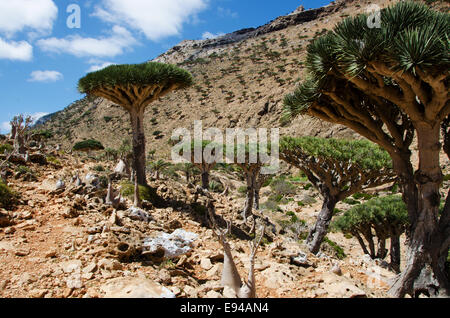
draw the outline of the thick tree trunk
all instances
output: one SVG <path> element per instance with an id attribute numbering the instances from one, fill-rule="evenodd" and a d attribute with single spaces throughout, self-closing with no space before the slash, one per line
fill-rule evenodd
<path id="1" fill-rule="evenodd" d="M 365 244 L 363 239 L 359 234 L 358 232 L 353 232 L 355 233 L 352 233 L 357 239 L 361 247 L 362 248 L 365 255 L 369 255 L 369 252 Z"/>
<path id="2" fill-rule="evenodd" d="M 131 121 L 133 138 L 133 168 L 136 174 L 138 183 L 145 186 L 147 185 L 146 172 L 146 165 L 145 138 L 143 121 L 144 117 L 144 110 L 140 111 L 134 111 L 130 112 Z"/>
<path id="3" fill-rule="evenodd" d="M 378 243 L 377 249 L 377 253 L 376 258 L 380 259 L 384 259 L 387 255 L 386 242 L 386 238 L 384 237 L 377 237 L 378 240 L 377 245 Z"/>
<path id="4" fill-rule="evenodd" d="M 244 220 L 246 220 L 252 214 L 254 203 L 254 198 L 256 186 L 256 181 L 258 172 L 257 169 L 251 168 L 246 171 L 246 173 L 247 191 L 245 205 L 243 213 Z"/>
<path id="5" fill-rule="evenodd" d="M 258 185 L 255 189 L 254 194 L 254 208 L 255 210 L 259 210 L 260 206 L 260 188 Z"/>
<path id="6" fill-rule="evenodd" d="M 398 235 L 392 235 L 390 239 L 390 253 L 391 263 L 390 265 L 392 269 L 398 273 L 400 272 L 400 264 L 401 260 L 400 247 L 400 236 Z"/>
<path id="7" fill-rule="evenodd" d="M 201 177 L 202 187 L 203 189 L 208 190 L 209 188 L 209 171 L 202 167 Z"/>
<path id="8" fill-rule="evenodd" d="M 411 224 L 409 234 L 409 245 L 407 261 L 405 269 L 399 276 L 390 291 L 394 297 L 403 297 L 407 294 L 416 296 L 422 293 L 432 296 L 450 294 L 449 279 L 445 271 L 445 261 L 446 255 L 442 255 L 444 250 L 449 251 L 444 246 L 446 239 L 439 221 L 438 213 L 440 202 L 439 188 L 442 182 L 442 174 L 439 162 L 439 154 L 441 147 L 439 141 L 440 125 L 431 126 L 424 124 L 417 124 L 416 128 L 417 132 L 419 148 L 419 168 L 414 177 L 417 189 L 417 211 L 409 211 Z M 410 194 L 406 193 L 407 200 Z"/>
<path id="9" fill-rule="evenodd" d="M 315 254 L 316 254 L 320 251 L 320 247 L 328 231 L 329 225 L 331 221 L 336 203 L 337 203 L 337 199 L 330 195 L 328 191 L 324 191 L 323 195 L 324 197 L 324 202 L 321 210 L 318 216 L 316 223 L 314 227 L 310 232 L 307 238 L 306 242 L 310 251 Z"/>
<path id="10" fill-rule="evenodd" d="M 372 232 L 370 228 L 364 230 L 362 233 L 364 237 L 368 243 L 370 255 L 372 259 L 374 259 L 376 258 L 376 254 L 375 245 L 373 240 L 373 236 Z"/>
<path id="11" fill-rule="evenodd" d="M 142 208 L 142 203 L 140 195 L 139 186 L 137 179 L 136 177 L 135 181 L 134 194 L 134 207 L 138 208 Z"/>
<path id="12" fill-rule="evenodd" d="M 23 155 L 25 155 L 26 151 L 24 136 L 18 133 L 15 134 L 14 144 L 14 148 L 17 153 Z"/>

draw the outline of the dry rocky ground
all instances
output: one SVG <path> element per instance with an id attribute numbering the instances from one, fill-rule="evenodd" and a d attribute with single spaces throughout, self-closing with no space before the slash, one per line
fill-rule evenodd
<path id="1" fill-rule="evenodd" d="M 93 169 L 100 162 L 54 153 L 56 162 L 45 165 L 34 164 L 28 167 L 36 178 L 9 179 L 9 185 L 21 195 L 21 204 L 11 211 L 1 211 L 10 217 L 11 224 L 0 229 L 0 297 L 137 297 L 141 296 L 202 298 L 233 297 L 233 292 L 219 283 L 223 261 L 223 251 L 213 231 L 208 224 L 203 210 L 194 208 L 213 200 L 218 220 L 233 219 L 233 229 L 230 241 L 234 258 L 242 277 L 246 277 L 249 263 L 249 226 L 236 217 L 243 206 L 244 198 L 238 195 L 236 188 L 244 183 L 215 170 L 213 174 L 226 180 L 230 190 L 228 195 L 213 193 L 203 194 L 185 182 L 166 179 L 151 182 L 165 202 L 165 208 L 156 208 L 147 203 L 144 210 L 150 217 L 149 221 L 132 215 L 128 209 L 133 204 L 128 200 L 117 210 L 103 203 L 106 190 L 92 186 L 90 176 L 86 182 L 84 176 L 94 173 Z M 335 250 L 326 243 L 319 256 L 311 255 L 296 234 L 307 228 L 296 231 L 281 231 L 280 220 L 287 220 L 285 213 L 264 211 L 273 226 L 267 228 L 264 243 L 257 256 L 256 267 L 257 297 L 306 297 L 310 298 L 331 297 L 385 297 L 391 279 L 396 275 L 387 269 L 383 261 L 371 259 L 364 255 L 355 239 L 346 239 L 341 233 L 331 233 L 327 236 L 342 247 L 347 256 L 339 260 Z M 183 246 L 188 251 L 169 260 L 156 253 L 137 253 L 145 239 L 180 232 L 195 233 L 194 239 Z M 312 189 L 306 191 L 300 189 L 288 205 L 282 206 L 283 211 L 294 211 L 297 217 L 311 227 L 321 206 L 319 195 Z M 76 187 L 71 180 L 76 171 L 85 184 Z M 65 189 L 54 190 L 59 179 L 65 180 Z M 310 199 L 312 204 L 301 208 L 296 202 Z M 113 163 L 101 162 L 106 169 L 114 169 Z M 270 195 L 270 188 L 263 188 L 262 195 Z M 344 210 L 350 206 L 342 203 L 337 207 Z"/>

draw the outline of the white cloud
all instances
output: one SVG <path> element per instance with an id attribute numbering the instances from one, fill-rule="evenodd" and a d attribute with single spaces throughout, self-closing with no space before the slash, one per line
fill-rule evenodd
<path id="1" fill-rule="evenodd" d="M 0 133 L 6 134 L 10 132 L 11 129 L 10 122 L 3 122 L 1 123 L 0 124 Z"/>
<path id="2" fill-rule="evenodd" d="M 148 39 L 153 40 L 157 40 L 166 37 L 180 34 L 183 24 L 189 21 L 189 19 L 194 18 L 196 14 L 207 7 L 208 0 L 102 0 L 101 5 L 97 6 L 94 15 L 105 21 L 126 26 L 143 32 Z"/>
<path id="3" fill-rule="evenodd" d="M 52 0 L 2 0 L 0 3 L 0 32 L 10 37 L 18 32 L 28 30 L 35 32 L 44 34 L 51 31 L 58 14 L 58 8 Z"/>
<path id="4" fill-rule="evenodd" d="M 216 38 L 224 35 L 225 34 L 220 32 L 216 34 L 214 34 L 212 33 L 207 31 L 202 34 L 202 39 L 214 39 Z"/>
<path id="5" fill-rule="evenodd" d="M 92 64 L 88 70 L 87 71 L 88 73 L 97 71 L 107 67 L 111 65 L 113 65 L 116 63 L 109 62 L 105 62 L 97 61 L 99 62 L 90 63 Z"/>
<path id="6" fill-rule="evenodd" d="M 44 112 L 37 112 L 33 114 L 32 113 L 31 117 L 33 121 L 33 124 L 41 118 L 49 114 L 50 113 Z"/>
<path id="7" fill-rule="evenodd" d="M 42 39 L 37 42 L 37 44 L 43 51 L 60 54 L 63 53 L 71 54 L 78 57 L 113 57 L 122 54 L 125 49 L 137 44 L 136 40 L 128 30 L 119 26 L 113 26 L 112 33 L 109 37 L 93 38 L 85 38 L 78 35 L 70 36 L 63 38 L 54 38 Z"/>
<path id="8" fill-rule="evenodd" d="M 28 81 L 33 82 L 55 82 L 63 79 L 63 74 L 57 71 L 51 71 L 48 70 L 44 71 L 34 71 L 32 72 Z"/>
<path id="9" fill-rule="evenodd" d="M 24 41 L 17 42 L 13 41 L 6 41 L 0 38 L 0 59 L 4 59 L 24 61 L 30 61 L 33 56 L 33 48 L 28 42 Z"/>

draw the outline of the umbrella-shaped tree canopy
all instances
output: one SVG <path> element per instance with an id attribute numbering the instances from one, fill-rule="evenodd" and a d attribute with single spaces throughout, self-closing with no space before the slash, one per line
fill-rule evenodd
<path id="1" fill-rule="evenodd" d="M 88 152 L 93 151 L 104 150 L 104 147 L 99 141 L 91 139 L 89 140 L 87 140 L 76 143 L 73 147 L 74 152 L 75 151 Z"/>
<path id="2" fill-rule="evenodd" d="M 189 86 L 193 83 L 193 78 L 190 73 L 174 65 L 152 62 L 147 63 L 130 65 L 113 65 L 98 71 L 87 74 L 86 76 L 79 80 L 78 87 L 79 91 L 86 94 L 104 98 L 121 106 L 129 112 L 131 122 L 133 137 L 133 167 L 136 172 L 138 183 L 142 185 L 147 185 L 145 167 L 146 159 L 144 125 L 144 112 L 146 107 L 152 102 L 174 90 L 183 88 Z"/>
<path id="3" fill-rule="evenodd" d="M 133 107 L 146 106 L 158 98 L 166 94 L 175 89 L 182 88 L 189 86 L 193 83 L 193 77 L 189 72 L 177 67 L 173 65 L 154 62 L 136 64 L 112 65 L 101 70 L 87 74 L 86 76 L 79 80 L 78 89 L 81 93 L 105 98 L 125 108 L 130 111 Z"/>

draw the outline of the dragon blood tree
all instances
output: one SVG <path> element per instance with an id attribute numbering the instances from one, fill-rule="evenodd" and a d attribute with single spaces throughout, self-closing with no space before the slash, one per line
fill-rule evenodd
<path id="1" fill-rule="evenodd" d="M 387 152 L 370 142 L 365 140 L 354 141 L 308 137 L 295 138 L 285 137 L 281 140 L 280 149 L 280 158 L 290 164 L 302 170 L 312 184 L 321 194 L 324 200 L 322 208 L 319 214 L 315 225 L 311 230 L 306 241 L 311 252 L 317 254 L 324 238 L 327 233 L 337 203 L 354 194 L 369 188 L 376 187 L 394 181 L 395 176 L 392 170 L 392 162 Z"/>
<path id="2" fill-rule="evenodd" d="M 445 264 L 450 244 L 450 203 L 439 216 L 440 193 L 443 177 L 440 165 L 440 124 L 450 115 L 449 90 L 449 76 L 450 56 L 449 43 L 450 13 L 437 12 L 418 2 L 400 2 L 381 11 L 381 28 L 370 28 L 366 14 L 343 20 L 330 32 L 311 43 L 307 50 L 306 64 L 309 76 L 294 92 L 285 98 L 285 121 L 300 114 L 307 114 L 329 122 L 347 126 L 385 149 L 391 156 L 409 216 L 408 241 L 408 259 L 405 270 L 399 275 L 390 292 L 392 296 L 401 297 L 423 293 L 431 295 L 450 295 L 450 280 L 445 270 Z M 419 164 L 416 171 L 412 163 L 410 147 L 415 134 L 417 135 Z"/>
<path id="3" fill-rule="evenodd" d="M 365 254 L 370 255 L 372 259 L 378 258 L 383 259 L 387 256 L 386 239 L 390 239 L 390 248 L 391 268 L 399 273 L 400 269 L 400 237 L 405 231 L 408 224 L 408 216 L 405 204 L 400 196 L 394 195 L 372 199 L 366 203 L 355 206 L 346 212 L 332 223 L 332 227 L 341 231 L 341 232 L 355 236 L 360 244 Z M 375 248 L 374 237 L 377 237 L 377 246 Z"/>
<path id="4" fill-rule="evenodd" d="M 237 144 L 234 148 L 234 157 L 233 159 L 236 165 L 240 167 L 243 171 L 247 186 L 245 206 L 242 214 L 245 221 L 248 217 L 253 215 L 252 211 L 254 207 L 259 206 L 259 191 L 266 178 L 262 176 L 262 170 L 269 162 L 269 158 L 271 146 L 267 144 L 258 144 L 251 143 L 247 144 Z M 230 159 L 228 150 L 227 148 L 227 158 Z"/>
<path id="5" fill-rule="evenodd" d="M 175 90 L 190 86 L 193 82 L 192 75 L 188 72 L 175 66 L 167 64 L 152 62 L 133 65 L 113 65 L 96 72 L 89 73 L 83 78 L 79 80 L 78 88 L 80 92 L 95 96 L 104 98 L 123 107 L 130 115 L 133 138 L 133 166 L 137 176 L 138 184 L 143 185 L 147 184 L 145 169 L 146 161 L 144 125 L 144 113 L 147 106 L 161 97 Z"/>
<path id="6" fill-rule="evenodd" d="M 201 176 L 202 189 L 209 190 L 209 183 L 210 171 L 215 167 L 218 162 L 219 157 L 223 159 L 223 152 L 225 148 L 224 146 L 210 141 L 197 141 L 193 140 L 191 144 L 191 163 L 200 170 Z"/>
<path id="7" fill-rule="evenodd" d="M 72 150 L 74 151 L 87 153 L 89 155 L 91 151 L 95 151 L 104 150 L 104 146 L 99 141 L 92 139 L 88 139 L 90 140 L 86 140 L 78 142 L 73 146 Z"/>

